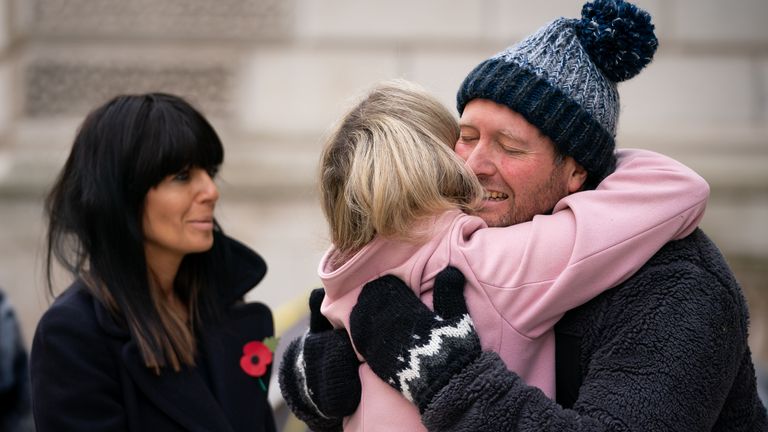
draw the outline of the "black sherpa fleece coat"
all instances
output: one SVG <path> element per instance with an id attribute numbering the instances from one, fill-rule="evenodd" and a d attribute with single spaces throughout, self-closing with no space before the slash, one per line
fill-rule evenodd
<path id="1" fill-rule="evenodd" d="M 527 386 L 516 374 L 509 372 L 496 354 L 487 352 L 440 391 L 421 418 L 430 431 L 767 431 L 766 412 L 757 395 L 755 375 L 747 340 L 748 311 L 740 289 L 719 250 L 699 229 L 686 238 L 669 243 L 628 281 L 567 314 L 558 325 L 558 403 L 549 399 L 535 387 Z"/>

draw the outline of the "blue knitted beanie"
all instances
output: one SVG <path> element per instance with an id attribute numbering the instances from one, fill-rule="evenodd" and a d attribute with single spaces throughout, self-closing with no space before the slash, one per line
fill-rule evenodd
<path id="1" fill-rule="evenodd" d="M 615 83 L 634 77 L 651 61 L 658 45 L 650 15 L 637 7 L 622 0 L 596 0 L 583 6 L 581 20 L 560 18 L 546 25 L 527 38 L 479 64 L 464 80 L 457 95 L 457 107 L 460 114 L 471 100 L 478 98 L 487 99 L 506 106 L 523 116 L 552 140 L 562 154 L 572 157 L 588 171 L 588 178 L 584 188 L 592 189 L 615 168 L 615 139 L 619 108 L 619 97 Z"/>

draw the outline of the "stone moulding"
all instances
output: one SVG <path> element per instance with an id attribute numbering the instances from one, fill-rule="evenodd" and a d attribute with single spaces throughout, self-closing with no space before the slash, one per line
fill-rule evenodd
<path id="1" fill-rule="evenodd" d="M 26 9 L 24 13 L 29 25 L 28 31 L 33 35 L 50 36 L 66 36 L 153 37 L 169 38 L 188 37 L 210 39 L 271 39 L 285 37 L 293 30 L 295 0 L 98 0 L 25 0 L 18 5 Z"/>
<path id="2" fill-rule="evenodd" d="M 208 115 L 226 115 L 231 113 L 230 102 L 234 72 L 224 63 L 178 63 L 160 64 L 148 60 L 144 62 L 127 60 L 98 62 L 80 62 L 76 60 L 56 59 L 38 59 L 26 64 L 24 73 L 23 114 L 30 117 L 63 116 L 80 116 L 117 94 L 159 91 L 176 94 L 189 99 Z"/>

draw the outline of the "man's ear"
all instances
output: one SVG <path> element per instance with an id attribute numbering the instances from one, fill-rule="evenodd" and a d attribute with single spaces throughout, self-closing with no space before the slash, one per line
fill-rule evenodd
<path id="1" fill-rule="evenodd" d="M 585 182 L 588 174 L 584 168 L 571 157 L 567 156 L 564 162 L 566 165 L 566 172 L 568 176 L 567 181 L 568 193 L 574 193 L 580 191 Z"/>

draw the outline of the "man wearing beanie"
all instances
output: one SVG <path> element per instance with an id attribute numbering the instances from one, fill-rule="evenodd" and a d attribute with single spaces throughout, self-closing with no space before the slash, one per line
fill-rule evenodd
<path id="1" fill-rule="evenodd" d="M 438 348 L 433 357 L 459 359 L 449 366 L 423 358 L 424 377 L 439 377 L 420 384 L 431 388 L 427 400 L 418 400 L 424 425 L 433 431 L 768 431 L 766 412 L 757 394 L 755 374 L 747 341 L 748 312 L 741 290 L 718 249 L 700 229 L 689 236 L 667 244 L 626 282 L 566 314 L 557 326 L 557 402 L 548 398 L 538 388 L 527 385 L 492 352 L 464 352 L 478 349 L 476 345 L 458 343 Z M 547 214 L 563 196 L 576 192 L 556 181 L 559 168 L 570 158 L 588 174 L 580 190 L 595 188 L 614 168 L 615 135 L 619 114 L 617 83 L 637 75 L 651 60 L 658 44 L 649 14 L 622 0 L 596 0 L 583 6 L 581 19 L 557 19 L 515 45 L 479 64 L 465 79 L 457 95 L 461 134 L 455 149 L 486 187 L 489 198 L 478 213 L 490 226 L 506 226 L 530 220 L 537 214 Z M 423 308 L 412 317 L 393 322 L 392 302 L 383 301 L 382 295 L 412 295 L 411 290 L 394 277 L 376 280 L 364 289 L 351 317 L 353 341 L 358 347 L 361 341 L 381 358 L 366 357 L 370 368 L 387 383 L 397 381 L 385 364 L 402 351 L 424 346 L 419 337 L 425 324 L 453 319 L 455 314 Z M 331 354 L 313 358 L 303 356 L 301 366 L 307 371 L 300 405 L 326 404 L 322 412 L 333 413 L 309 424 L 316 430 L 340 430 L 341 418 L 355 410 L 360 394 L 348 390 L 341 398 L 336 387 L 322 386 L 323 379 L 308 381 L 320 369 L 325 380 L 341 377 L 354 382 L 356 368 L 330 361 Z M 354 356 L 344 333 L 326 331 L 308 333 L 306 340 L 326 347 L 337 358 Z M 443 286 L 435 285 L 435 304 L 452 304 L 447 310 L 464 311 L 460 277 Z M 355 329 L 355 322 L 375 322 L 379 325 Z M 400 329 L 396 338 L 379 329 Z M 335 407 L 326 406 L 330 400 L 337 401 Z"/>

